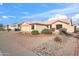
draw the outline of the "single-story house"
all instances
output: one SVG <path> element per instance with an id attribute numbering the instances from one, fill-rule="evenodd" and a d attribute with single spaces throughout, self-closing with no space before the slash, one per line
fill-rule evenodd
<path id="1" fill-rule="evenodd" d="M 40 33 L 43 29 L 47 28 L 50 29 L 52 28 L 56 28 L 54 29 L 57 30 L 61 28 L 66 28 L 68 33 L 69 31 L 70 33 L 75 32 L 76 28 L 76 27 L 77 26 L 73 25 L 72 20 L 64 19 L 59 19 L 57 20 L 52 20 L 45 23 L 38 22 L 30 23 L 25 22 L 21 23 L 20 27 L 21 31 L 28 32 L 30 32 L 34 30 L 38 30 Z"/>

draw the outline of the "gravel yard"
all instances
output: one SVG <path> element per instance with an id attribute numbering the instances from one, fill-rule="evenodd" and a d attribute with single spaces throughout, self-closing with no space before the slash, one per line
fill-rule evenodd
<path id="1" fill-rule="evenodd" d="M 29 33 L 24 34 L 20 32 L 0 32 L 0 46 L 1 56 L 3 54 L 5 56 L 73 56 L 77 54 L 75 53 L 79 51 L 78 50 L 77 48 L 79 45 L 79 43 L 77 47 L 77 42 L 78 39 L 71 36 L 65 36 L 63 35 L 64 36 L 59 35 L 62 37 L 63 42 L 61 43 L 55 42 L 54 39 L 55 35 L 54 34 L 50 35 L 46 35 L 42 34 L 38 35 L 32 35 Z"/>
<path id="2" fill-rule="evenodd" d="M 47 38 L 47 35 L 42 35 L 32 36 L 31 34 L 27 33 L 25 35 L 19 32 L 0 32 L 0 50 L 2 51 L 3 55 L 7 55 L 20 56 L 20 55 L 23 56 L 35 56 L 36 54 L 32 52 L 32 49 L 36 47 L 44 42 L 45 42 L 51 39 L 52 37 L 52 35 L 49 35 Z"/>
<path id="3" fill-rule="evenodd" d="M 42 55 L 45 56 L 74 56 L 75 46 L 76 46 L 75 42 L 74 38 L 75 40 L 75 38 L 64 36 L 62 36 L 62 41 L 63 39 L 62 43 L 56 42 L 55 43 L 54 39 L 48 41 L 39 46 L 33 50 L 36 54 L 42 56 Z"/>

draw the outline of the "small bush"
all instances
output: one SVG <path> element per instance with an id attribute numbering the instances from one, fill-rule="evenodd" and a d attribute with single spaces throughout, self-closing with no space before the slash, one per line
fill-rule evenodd
<path id="1" fill-rule="evenodd" d="M 60 42 L 61 44 L 62 40 L 61 38 L 57 36 L 57 37 L 54 38 L 55 43 L 56 42 Z"/>
<path id="2" fill-rule="evenodd" d="M 38 35 L 39 33 L 39 31 L 38 30 L 34 30 L 30 33 L 33 35 Z"/>
<path id="3" fill-rule="evenodd" d="M 43 29 L 42 32 L 42 34 L 52 34 L 52 30 L 50 29 Z"/>
<path id="4" fill-rule="evenodd" d="M 9 31 L 11 31 L 11 29 L 6 29 Z"/>

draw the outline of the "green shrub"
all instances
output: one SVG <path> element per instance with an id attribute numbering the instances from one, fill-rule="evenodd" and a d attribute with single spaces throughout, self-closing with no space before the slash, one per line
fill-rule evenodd
<path id="1" fill-rule="evenodd" d="M 10 27 L 9 29 L 6 30 L 11 31 Z"/>
<path id="2" fill-rule="evenodd" d="M 42 32 L 42 34 L 52 34 L 52 30 L 50 29 L 43 29 Z"/>
<path id="3" fill-rule="evenodd" d="M 38 35 L 39 33 L 39 31 L 38 30 L 34 30 L 30 33 L 33 35 Z"/>

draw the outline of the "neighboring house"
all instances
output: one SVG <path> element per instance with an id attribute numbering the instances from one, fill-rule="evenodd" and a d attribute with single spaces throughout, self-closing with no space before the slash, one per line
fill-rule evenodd
<path id="1" fill-rule="evenodd" d="M 16 23 L 10 25 L 8 25 L 7 29 L 12 29 L 10 30 L 15 31 L 15 29 L 20 29 L 20 25 Z"/>

